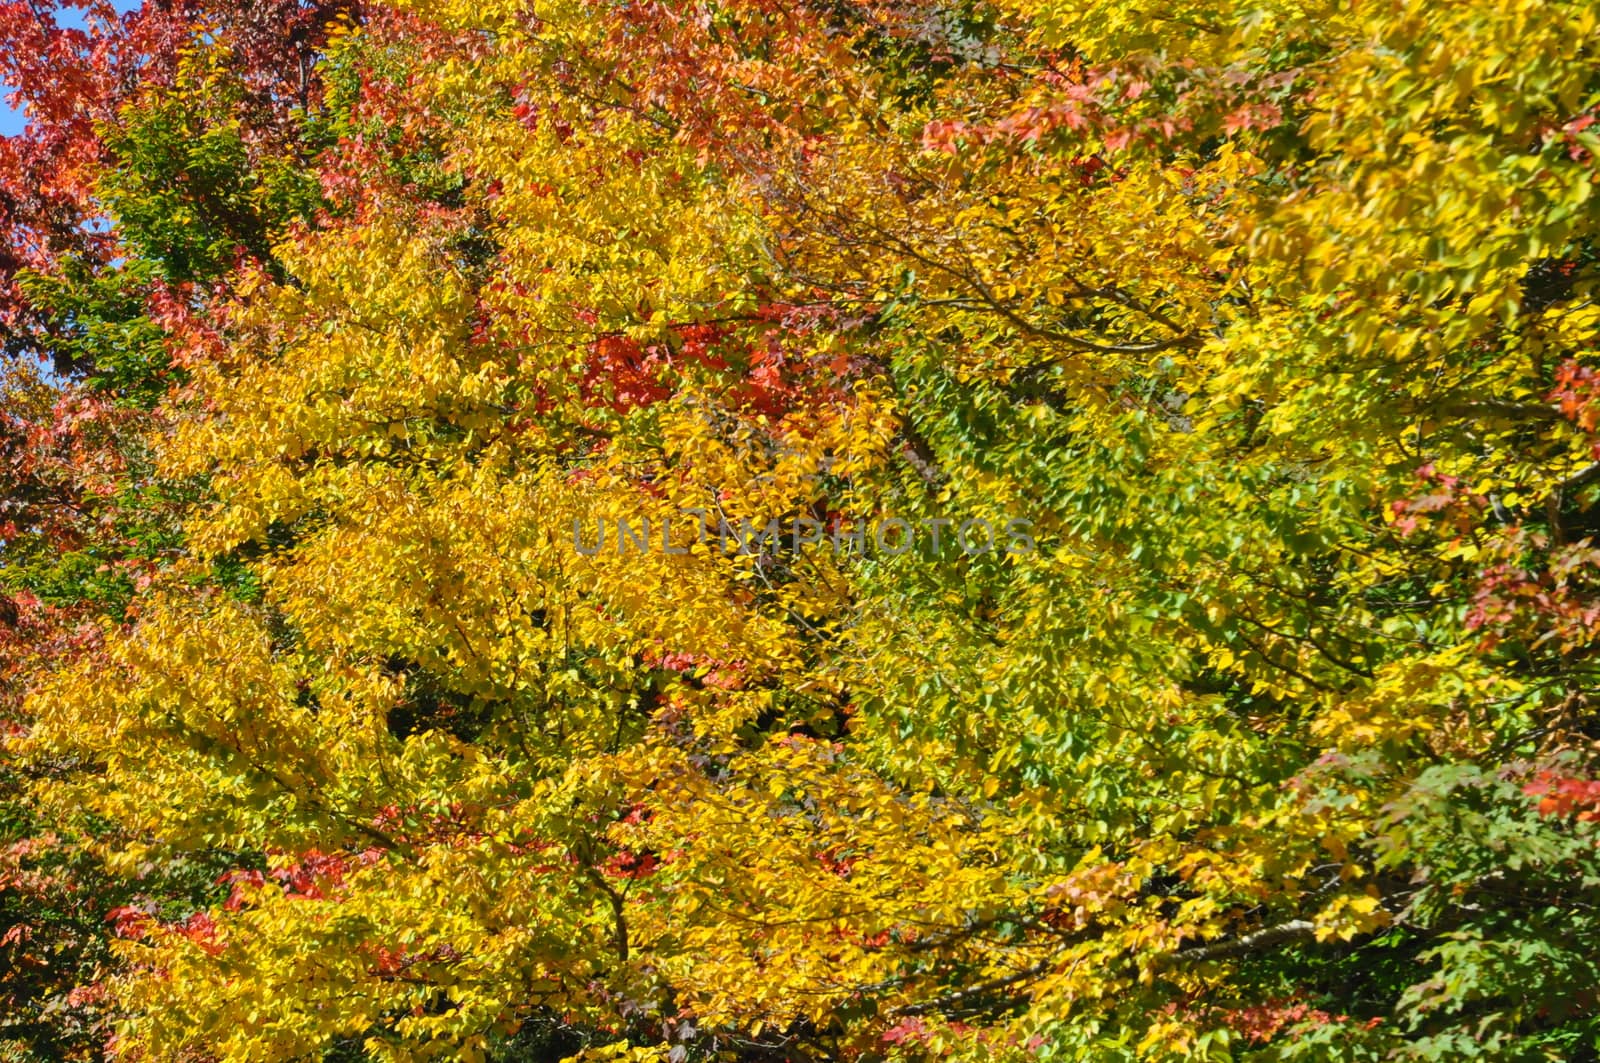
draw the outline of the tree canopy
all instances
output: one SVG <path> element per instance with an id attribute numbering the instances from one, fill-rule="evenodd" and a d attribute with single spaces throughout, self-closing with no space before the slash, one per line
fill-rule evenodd
<path id="1" fill-rule="evenodd" d="M 0 144 L 0 593 L 0 1059 L 255 1060 L 1600 1060 L 1600 314 L 1599 9 L 1579 0 L 1281 3 L 1276 0 L 563 0 L 86 4 L 74 29 L 41 0 L 0 2 L 0 73 L 30 124 Z"/>

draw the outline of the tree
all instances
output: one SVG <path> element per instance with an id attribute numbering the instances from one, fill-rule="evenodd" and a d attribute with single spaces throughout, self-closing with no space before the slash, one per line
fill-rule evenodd
<path id="1" fill-rule="evenodd" d="M 683 1058 L 1264 1059 L 1590 1058 L 1596 1050 L 1594 705 L 1596 460 L 1593 10 L 1574 3 L 1292 9 L 1207 1 L 1176 12 L 1100 3 L 477 3 L 373 9 L 302 40 L 318 101 L 261 111 L 240 40 L 205 32 L 119 109 L 97 183 L 134 276 L 177 297 L 126 319 L 183 354 L 154 385 L 153 482 L 174 486 L 180 539 L 143 572 L 93 660 L 63 660 L 30 686 L 28 762 L 94 765 L 34 787 L 39 816 L 78 834 L 124 887 L 149 866 L 222 867 L 210 892 L 116 918 L 118 1051 L 155 1058 Z"/>
<path id="2" fill-rule="evenodd" d="M 194 486 L 156 479 L 148 437 L 163 421 L 152 405 L 182 374 L 183 351 L 209 336 L 195 284 L 214 285 L 237 263 L 232 254 L 198 268 L 174 255 L 174 246 L 207 240 L 229 252 L 245 232 L 261 232 L 305 205 L 269 197 L 218 222 L 206 216 L 206 199 L 249 194 L 282 173 L 300 125 L 288 113 L 313 101 L 304 63 L 320 39 L 315 27 L 346 9 L 282 5 L 243 12 L 195 5 L 159 6 L 120 17 L 108 3 L 85 6 L 84 29 L 61 28 L 53 5 L 16 3 L 0 9 L 5 80 L 28 111 L 25 131 L 0 143 L 0 219 L 9 252 L 0 263 L 0 322 L 6 346 L 0 407 L 4 494 L 0 518 L 0 727 L 9 742 L 26 733 L 32 720 L 23 695 L 41 677 L 68 666 L 94 667 L 104 659 L 94 617 L 136 618 L 137 593 L 180 548 L 179 508 L 195 499 Z M 0 751 L 0 933 L 6 973 L 0 980 L 0 1056 L 83 1058 L 100 1055 L 109 1031 L 104 980 L 111 967 L 109 913 L 173 905 L 187 911 L 215 891 L 209 855 L 199 854 L 123 877 L 107 875 L 93 848 L 115 825 L 89 816 L 63 831 L 28 798 L 27 789 L 93 768 L 69 758 L 20 759 Z M 194 77 L 179 55 L 203 20 L 211 27 L 210 109 L 178 107 L 172 87 Z M 211 158 L 183 138 L 211 122 L 232 134 L 211 134 Z M 286 64 L 302 79 L 292 104 L 278 81 Z M 200 209 L 182 220 L 184 189 L 198 195 Z M 169 107 L 125 109 L 154 93 Z M 169 208 L 164 215 L 148 210 L 150 198 Z"/>

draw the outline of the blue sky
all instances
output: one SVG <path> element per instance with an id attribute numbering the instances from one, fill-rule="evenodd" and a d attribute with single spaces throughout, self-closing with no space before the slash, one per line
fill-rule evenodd
<path id="1" fill-rule="evenodd" d="M 19 132 L 25 123 L 26 116 L 4 105 L 3 96 L 11 90 L 0 82 L 0 135 L 13 135 Z M 71 8 L 58 8 L 57 17 L 57 24 L 68 27 L 82 27 L 84 23 L 81 10 Z M 132 10 L 140 6 L 139 0 L 114 0 L 114 7 L 121 12 Z"/>

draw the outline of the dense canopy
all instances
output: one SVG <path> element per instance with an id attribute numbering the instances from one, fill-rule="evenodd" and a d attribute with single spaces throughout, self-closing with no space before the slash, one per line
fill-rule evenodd
<path id="1" fill-rule="evenodd" d="M 1600 174 L 1600 10 L 1585 0 L 1073 0 L 174 0 L 141 6 L 0 1 L 0 75 L 28 122 L 0 153 L 0 1060 L 989 1060 L 1600 1060 Z"/>

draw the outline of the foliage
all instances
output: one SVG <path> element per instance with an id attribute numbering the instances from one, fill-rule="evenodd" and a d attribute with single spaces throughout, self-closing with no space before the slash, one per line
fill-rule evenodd
<path id="1" fill-rule="evenodd" d="M 94 896 L 101 935 L 77 923 L 62 948 L 83 959 L 49 991 L 94 1007 L 115 1055 L 155 1059 L 1594 1059 L 1600 1047 L 1595 657 L 1600 641 L 1595 165 L 1600 97 L 1593 5 L 1526 0 L 1449 5 L 896 0 L 821 4 L 443 0 L 387 6 L 154 9 L 50 45 L 61 73 L 26 83 L 60 130 L 52 165 L 79 182 L 12 230 L 79 233 L 46 255 L 14 234 L 13 350 L 53 355 L 61 379 L 20 377 L 6 397 L 9 524 L 0 578 L 19 603 L 7 629 L 12 723 L 1 886 L 14 944 L 57 924 L 60 888 Z M 943 543 L 891 550 L 871 530 L 887 520 L 946 523 Z M 686 513 L 778 535 L 691 542 Z M 978 551 L 960 537 L 975 519 L 1027 532 Z M 642 522 L 678 550 L 628 548 L 618 525 Z"/>

